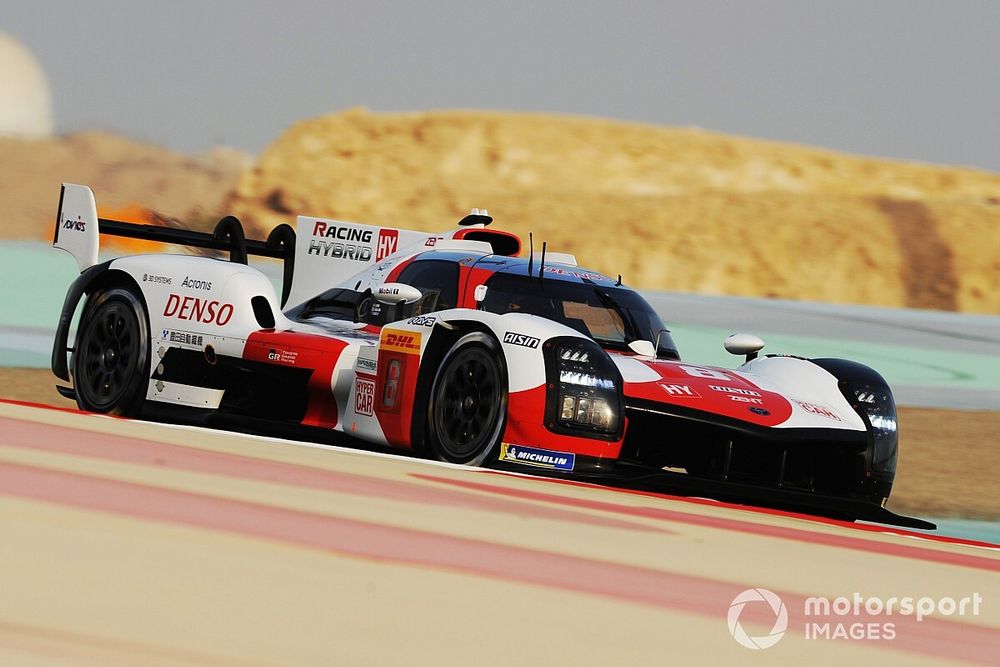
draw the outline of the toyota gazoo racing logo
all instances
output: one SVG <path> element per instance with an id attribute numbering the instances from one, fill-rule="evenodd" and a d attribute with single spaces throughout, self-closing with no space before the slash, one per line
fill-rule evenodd
<path id="1" fill-rule="evenodd" d="M 734 598 L 729 608 L 727 620 L 730 633 L 739 644 L 747 648 L 756 650 L 769 648 L 775 645 L 785 634 L 788 624 L 788 615 L 786 607 L 778 595 L 769 590 L 761 588 L 746 589 Z M 768 605 L 774 617 L 773 625 L 767 634 L 756 636 L 749 636 L 740 622 L 740 618 L 747 605 L 753 604 L 759 608 L 763 605 L 755 603 L 762 603 Z"/>

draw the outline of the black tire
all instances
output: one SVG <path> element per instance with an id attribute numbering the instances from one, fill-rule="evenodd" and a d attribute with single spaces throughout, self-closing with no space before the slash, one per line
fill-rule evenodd
<path id="1" fill-rule="evenodd" d="M 451 346 L 439 365 L 432 384 L 428 402 L 427 417 L 428 442 L 433 453 L 439 460 L 470 465 L 481 465 L 497 451 L 506 424 L 508 395 L 506 371 L 499 345 L 494 337 L 481 332 L 473 332 L 463 336 Z"/>
<path id="2" fill-rule="evenodd" d="M 80 322 L 72 358 L 72 371 L 77 402 L 83 411 L 130 416 L 137 415 L 146 395 L 148 383 L 150 351 L 149 325 L 143 300 L 135 291 L 127 287 L 110 287 L 96 291 L 88 297 Z"/>

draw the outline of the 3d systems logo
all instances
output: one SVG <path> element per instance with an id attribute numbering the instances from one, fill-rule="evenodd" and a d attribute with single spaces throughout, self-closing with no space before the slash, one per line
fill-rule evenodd
<path id="1" fill-rule="evenodd" d="M 779 596 L 769 590 L 760 588 L 743 590 L 732 602 L 728 612 L 728 625 L 730 633 L 737 642 L 743 646 L 752 649 L 765 649 L 775 645 L 784 635 L 788 625 L 788 616 L 786 608 Z M 740 623 L 740 617 L 747 604 L 761 602 L 768 604 L 776 617 L 773 626 L 767 635 L 757 636 L 749 636 Z"/>

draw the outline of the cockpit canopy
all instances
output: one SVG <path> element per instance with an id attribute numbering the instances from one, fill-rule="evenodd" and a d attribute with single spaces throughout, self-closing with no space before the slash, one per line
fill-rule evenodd
<path id="1" fill-rule="evenodd" d="M 615 284 L 598 274 L 575 272 L 570 278 L 547 270 L 545 279 L 528 275 L 522 260 L 514 259 L 497 270 L 485 281 L 485 296 L 478 304 L 478 308 L 498 314 L 514 312 L 534 315 L 561 323 L 593 339 L 607 349 L 629 351 L 629 343 L 645 340 L 657 345 L 657 357 L 677 360 L 679 356 L 673 339 L 654 310 L 637 292 Z M 393 281 L 416 287 L 422 296 L 414 303 L 389 306 L 379 303 L 370 293 L 344 288 L 330 289 L 287 313 L 290 317 L 303 321 L 317 317 L 346 320 L 379 326 L 413 316 L 459 307 L 463 298 L 460 276 L 460 263 L 453 259 L 430 257 L 419 257 L 407 265 Z M 586 276 L 600 277 L 598 282 Z"/>
<path id="2" fill-rule="evenodd" d="M 501 314 L 512 312 L 531 314 L 561 323 L 593 339 L 605 348 L 627 351 L 630 343 L 639 340 L 658 342 L 657 357 L 679 359 L 676 346 L 661 320 L 652 308 L 640 295 L 628 288 L 599 286 L 591 284 L 553 279 L 538 280 L 538 278 L 501 272 L 496 274 L 486 282 L 487 291 L 481 306 L 484 310 Z"/>

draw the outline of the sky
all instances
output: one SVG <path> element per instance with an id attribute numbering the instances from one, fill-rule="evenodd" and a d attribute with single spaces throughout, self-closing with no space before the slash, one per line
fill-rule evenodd
<path id="1" fill-rule="evenodd" d="M 294 121 L 360 105 L 379 112 L 464 108 L 571 113 L 677 126 L 698 126 L 713 131 L 822 146 L 847 152 L 1000 170 L 1000 1 L 848 0 L 708 0 L 635 2 L 470 0 L 319 2 L 89 0 L 85 1 L 3 0 L 0 28 L 30 48 L 50 79 L 57 130 L 108 129 L 187 152 L 225 143 L 257 154 Z"/>

